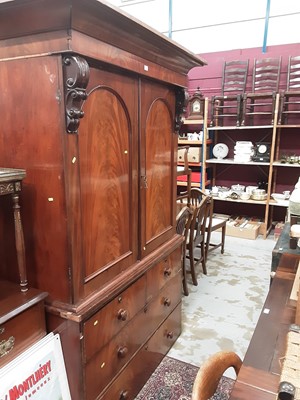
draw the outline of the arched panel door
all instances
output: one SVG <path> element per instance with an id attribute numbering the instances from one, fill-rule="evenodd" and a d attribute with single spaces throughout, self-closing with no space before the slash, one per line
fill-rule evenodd
<path id="1" fill-rule="evenodd" d="M 141 253 L 144 256 L 172 237 L 174 234 L 174 222 L 173 218 L 174 202 L 174 141 L 175 135 L 173 131 L 173 116 L 171 110 L 174 109 L 174 102 L 173 93 L 164 86 L 156 85 L 151 84 L 151 90 L 146 82 L 142 82 L 141 99 L 142 108 L 141 117 L 141 142 L 142 146 L 141 153 L 141 233 L 142 244 Z"/>
<path id="2" fill-rule="evenodd" d="M 84 106 L 85 115 L 80 126 L 79 143 L 81 202 L 83 276 L 85 286 L 99 287 L 108 282 L 135 262 L 137 258 L 137 209 L 136 205 L 137 189 L 137 179 L 133 166 L 136 162 L 132 158 L 137 151 L 135 148 L 132 131 L 133 122 L 130 110 L 126 105 L 126 91 L 117 85 L 118 79 L 110 85 L 98 86 L 91 91 Z M 121 95 L 123 90 L 125 99 Z M 107 84 L 108 77 L 105 80 Z"/>

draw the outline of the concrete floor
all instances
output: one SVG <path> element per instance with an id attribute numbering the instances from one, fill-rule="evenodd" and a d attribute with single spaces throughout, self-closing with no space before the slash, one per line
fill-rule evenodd
<path id="1" fill-rule="evenodd" d="M 276 242 L 272 234 L 265 241 L 260 235 L 255 241 L 226 236 L 225 251 L 222 256 L 219 248 L 209 253 L 207 264 L 208 275 L 203 275 L 200 265 L 198 269 L 198 286 L 193 286 L 190 280 L 189 286 L 190 296 L 183 296 L 182 317 L 182 334 L 169 352 L 167 356 L 198 366 L 213 353 L 222 350 L 233 350 L 243 359 L 257 321 L 263 306 L 269 287 L 272 251 Z M 231 368 L 225 375 L 234 378 L 234 373 Z"/>

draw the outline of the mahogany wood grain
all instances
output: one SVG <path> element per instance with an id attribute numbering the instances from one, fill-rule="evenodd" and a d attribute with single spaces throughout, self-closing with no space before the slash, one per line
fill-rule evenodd
<path id="1" fill-rule="evenodd" d="M 153 268 L 147 272 L 147 290 L 146 297 L 148 302 L 157 295 L 158 292 L 175 276 L 181 271 L 181 247 L 179 247 L 167 257 L 165 258 Z"/>
<path id="2" fill-rule="evenodd" d="M 174 134 L 173 117 L 172 110 L 174 110 L 174 98 L 169 87 L 152 82 L 140 81 L 141 103 L 140 121 L 141 127 L 141 148 L 144 149 L 141 153 L 141 179 L 140 183 L 141 197 L 141 257 L 145 256 L 172 237 L 173 227 L 173 219 L 175 203 L 173 196 L 174 168 L 174 143 L 173 138 Z"/>
<path id="3" fill-rule="evenodd" d="M 148 314 L 142 310 L 137 316 L 118 333 L 115 337 L 111 338 L 110 342 L 87 363 L 84 369 L 84 373 L 86 397 L 87 400 L 95 399 L 99 393 L 101 393 L 112 380 L 114 376 L 120 372 L 121 370 L 139 350 L 143 344 L 145 340 L 150 334 L 152 326 L 150 327 L 148 323 L 149 319 Z"/>
<path id="4" fill-rule="evenodd" d="M 85 116 L 80 127 L 80 133 L 78 143 L 79 163 L 78 168 L 80 187 L 82 230 L 83 269 L 82 273 L 85 283 L 85 293 L 88 294 L 89 281 L 95 278 L 96 286 L 100 287 L 119 273 L 129 267 L 137 258 L 137 244 L 138 208 L 135 202 L 138 197 L 137 154 L 137 82 L 129 77 L 94 69 L 92 69 L 90 86 L 88 98 L 83 107 Z M 105 277 L 101 277 L 102 271 Z M 76 218 L 74 214 L 74 224 Z"/>
<path id="5" fill-rule="evenodd" d="M 66 266 L 68 265 L 66 252 L 67 240 L 65 205 L 63 186 L 63 155 L 61 145 L 60 128 L 64 118 L 54 94 L 60 83 L 56 56 L 44 58 L 33 58 L 25 60 L 14 60 L 7 63 L 0 63 L 0 83 L 8 88 L 6 99 L 1 104 L 3 115 L 2 125 L 10 128 L 1 130 L 0 139 L 0 156 L 3 164 L 12 168 L 22 165 L 26 170 L 27 175 L 23 185 L 22 198 L 22 213 L 25 243 L 28 280 L 32 286 L 36 287 L 48 292 L 53 297 L 69 300 L 67 290 L 68 284 Z M 23 105 L 28 103 L 30 98 L 30 112 L 22 112 Z M 33 84 L 31 80 L 21 78 L 27 76 L 33 76 L 38 84 Z M 43 107 L 41 107 L 41 88 L 43 88 Z M 13 81 L 8 76 L 17 76 Z M 17 113 L 12 113 L 13 108 Z M 9 147 L 4 143 L 10 143 Z"/>
<path id="6" fill-rule="evenodd" d="M 136 282 L 110 302 L 106 307 L 102 309 L 91 318 L 84 323 L 84 328 L 83 333 L 84 337 L 83 341 L 84 349 L 84 360 L 86 361 L 100 349 L 116 334 L 126 325 L 130 322 L 135 315 L 139 312 L 146 299 L 146 277 L 144 276 Z"/>

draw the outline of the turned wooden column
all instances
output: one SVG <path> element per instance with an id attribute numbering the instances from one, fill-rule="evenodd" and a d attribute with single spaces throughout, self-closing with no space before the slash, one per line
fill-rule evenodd
<path id="1" fill-rule="evenodd" d="M 14 220 L 15 238 L 15 244 L 16 248 L 18 269 L 20 280 L 20 285 L 22 293 L 28 290 L 27 274 L 26 270 L 25 253 L 24 237 L 22 224 L 21 217 L 19 199 L 19 194 L 21 191 L 21 182 L 26 174 L 24 170 L 0 168 L 0 196 L 8 195 L 12 195 L 13 209 Z"/>

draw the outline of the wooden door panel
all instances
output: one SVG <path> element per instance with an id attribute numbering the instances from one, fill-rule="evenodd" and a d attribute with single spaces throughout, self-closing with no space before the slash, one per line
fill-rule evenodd
<path id="1" fill-rule="evenodd" d="M 171 237 L 174 233 L 173 209 L 174 201 L 174 143 L 173 116 L 171 110 L 174 110 L 174 96 L 173 91 L 159 84 L 155 85 L 142 82 L 141 87 L 141 186 L 141 231 L 142 247 L 141 252 L 143 256 L 152 251 Z"/>
<path id="2" fill-rule="evenodd" d="M 129 123 L 124 108 L 115 94 L 106 89 L 100 88 L 90 94 L 88 103 L 85 109 L 85 119 L 79 139 L 80 157 L 80 169 L 82 216 L 82 226 L 84 234 L 84 247 L 85 275 L 89 276 L 96 271 L 117 260 L 126 253 L 130 252 L 130 235 L 128 231 L 129 223 L 130 179 L 129 144 Z M 99 118 L 95 117 L 99 113 Z"/>
<path id="3" fill-rule="evenodd" d="M 147 179 L 146 202 L 147 217 L 146 226 L 146 243 L 150 242 L 152 238 L 157 236 L 164 232 L 170 225 L 170 206 L 172 195 L 172 188 L 170 183 L 171 155 L 170 151 L 171 145 L 171 134 L 165 135 L 166 132 L 170 133 L 172 128 L 172 123 L 167 105 L 162 99 L 157 99 L 151 106 L 147 118 L 145 135 L 146 137 L 146 175 Z"/>
<path id="4" fill-rule="evenodd" d="M 130 96 L 134 97 L 134 89 L 138 85 L 132 80 L 102 71 L 92 70 L 92 87 L 83 108 L 85 114 L 80 126 L 80 132 L 78 142 L 80 166 L 79 170 L 80 182 L 80 191 L 82 240 L 83 274 L 86 283 L 96 280 L 90 286 L 102 286 L 137 260 L 137 207 L 135 207 L 137 195 L 136 153 L 137 122 L 135 101 L 129 98 L 127 86 L 131 89 Z"/>

